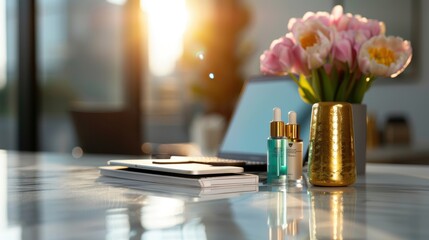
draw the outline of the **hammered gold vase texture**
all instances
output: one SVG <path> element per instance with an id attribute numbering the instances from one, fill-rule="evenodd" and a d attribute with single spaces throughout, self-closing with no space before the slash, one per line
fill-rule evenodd
<path id="1" fill-rule="evenodd" d="M 351 104 L 339 102 L 321 102 L 313 105 L 312 109 L 310 135 L 308 177 L 311 184 L 319 186 L 346 186 L 354 183 L 356 179 L 356 168 L 354 146 L 354 139 L 353 126 L 352 109 Z"/>

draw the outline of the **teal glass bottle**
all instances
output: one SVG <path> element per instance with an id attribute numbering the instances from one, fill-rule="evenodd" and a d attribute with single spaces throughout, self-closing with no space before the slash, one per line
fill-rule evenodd
<path id="1" fill-rule="evenodd" d="M 281 184 L 285 183 L 287 173 L 286 158 L 286 154 L 287 140 L 284 134 L 284 123 L 281 119 L 281 109 L 277 107 L 273 109 L 274 117 L 270 124 L 270 136 L 267 141 L 267 182 L 270 184 Z"/>

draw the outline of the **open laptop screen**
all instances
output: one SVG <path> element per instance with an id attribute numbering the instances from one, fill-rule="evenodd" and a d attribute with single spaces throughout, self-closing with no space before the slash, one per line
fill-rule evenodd
<path id="1" fill-rule="evenodd" d="M 256 76 L 248 80 L 242 92 L 218 153 L 218 156 L 224 158 L 249 160 L 260 161 L 266 161 L 267 147 L 267 139 L 270 133 L 269 126 L 273 116 L 273 107 L 280 107 L 282 111 L 282 119 L 287 123 L 287 116 L 288 112 L 294 110 L 297 114 L 297 120 L 300 125 L 300 137 L 303 141 L 304 145 L 304 152 L 307 150 L 309 134 L 311 110 L 311 105 L 304 103 L 299 95 L 297 85 L 289 77 L 261 76 Z"/>

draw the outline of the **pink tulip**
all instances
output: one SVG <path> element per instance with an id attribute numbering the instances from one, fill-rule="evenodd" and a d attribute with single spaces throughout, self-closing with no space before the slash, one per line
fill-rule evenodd
<path id="1" fill-rule="evenodd" d="M 303 17 L 303 21 L 314 20 L 319 22 L 327 27 L 328 27 L 331 25 L 330 16 L 328 12 L 322 12 L 320 11 L 315 13 L 311 12 L 307 12 Z"/>
<path id="2" fill-rule="evenodd" d="M 297 45 L 296 44 L 292 51 L 294 62 L 293 67 L 291 72 L 299 75 L 300 74 L 306 75 L 310 74 L 310 70 L 308 66 L 307 59 L 307 54 L 304 49 Z"/>
<path id="3" fill-rule="evenodd" d="M 271 46 L 271 50 L 278 56 L 279 60 L 279 62 L 284 71 L 289 72 L 290 72 L 293 67 L 294 58 L 293 53 L 293 49 L 295 45 L 292 39 L 288 37 L 283 37 L 274 41 L 273 42 Z"/>
<path id="4" fill-rule="evenodd" d="M 348 29 L 351 30 L 359 31 L 365 34 L 368 40 L 369 39 L 374 36 L 381 35 L 385 33 L 385 27 L 384 23 L 376 20 L 370 19 L 365 18 L 358 15 L 355 16 L 355 17 L 350 20 L 349 24 Z"/>
<path id="5" fill-rule="evenodd" d="M 260 70 L 262 73 L 269 74 L 275 74 L 273 75 L 281 74 L 283 71 L 278 59 L 278 56 L 273 53 L 272 51 L 268 50 L 266 50 L 260 57 Z"/>
<path id="6" fill-rule="evenodd" d="M 333 42 L 332 51 L 332 55 L 334 59 L 348 64 L 349 67 L 352 67 L 354 63 L 353 48 L 354 38 L 353 40 L 354 35 L 349 32 L 340 32 L 335 35 L 335 38 Z"/>
<path id="7" fill-rule="evenodd" d="M 369 39 L 366 34 L 362 31 L 355 31 L 357 30 L 353 31 L 354 35 L 353 44 L 353 49 L 355 53 L 359 53 L 361 46 L 364 43 Z M 357 54 L 356 55 L 357 57 Z"/>
<path id="8" fill-rule="evenodd" d="M 292 39 L 288 37 L 282 37 L 275 40 L 271 43 L 270 49 L 262 54 L 260 58 L 260 67 L 262 72 L 272 74 L 279 74 L 286 73 L 291 71 L 293 67 L 294 58 L 293 53 L 294 44 Z"/>
<path id="9" fill-rule="evenodd" d="M 333 34 L 329 28 L 316 19 L 310 18 L 304 21 L 295 21 L 291 29 L 293 35 L 298 45 L 305 51 L 307 60 L 307 64 L 309 69 L 315 69 L 321 66 L 326 63 L 329 54 L 331 49 L 332 43 Z"/>
<path id="10" fill-rule="evenodd" d="M 359 67 L 364 74 L 369 74 L 373 76 L 391 77 L 395 77 L 401 73 L 406 68 L 410 62 L 412 57 L 412 50 L 410 42 L 406 41 L 399 37 L 391 37 L 393 36 L 385 37 L 383 34 L 372 38 L 363 44 L 359 53 Z"/>
<path id="11" fill-rule="evenodd" d="M 343 12 L 343 8 L 341 5 L 337 5 L 332 9 L 331 16 L 331 25 L 335 27 L 337 31 L 344 31 L 348 30 L 349 23 L 350 21 L 353 17 L 351 14 L 344 14 Z"/>

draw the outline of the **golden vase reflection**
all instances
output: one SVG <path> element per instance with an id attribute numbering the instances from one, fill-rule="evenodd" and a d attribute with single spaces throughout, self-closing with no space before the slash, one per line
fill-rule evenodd
<path id="1" fill-rule="evenodd" d="M 309 154 L 308 177 L 311 184 L 321 186 L 346 186 L 354 183 L 356 179 L 356 168 L 354 146 L 353 119 L 352 118 L 352 107 L 350 103 L 330 102 L 321 102 L 313 105 L 312 109 L 309 148 Z"/>
<path id="2" fill-rule="evenodd" d="M 357 195 L 355 189 L 350 187 L 348 188 L 313 188 L 309 189 L 310 207 L 310 239 L 358 239 L 362 238 L 354 227 Z"/>

